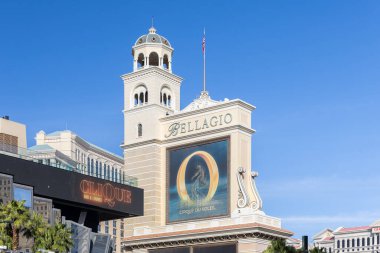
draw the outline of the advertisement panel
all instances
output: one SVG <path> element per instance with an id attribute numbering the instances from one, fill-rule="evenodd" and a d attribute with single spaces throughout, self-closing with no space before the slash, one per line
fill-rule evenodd
<path id="1" fill-rule="evenodd" d="M 167 153 L 168 157 L 167 173 L 168 177 L 167 182 L 167 223 L 192 220 L 197 219 L 207 219 L 209 218 L 228 215 L 229 211 L 229 173 L 229 139 L 225 138 L 204 143 L 200 143 L 188 146 L 169 149 Z"/>

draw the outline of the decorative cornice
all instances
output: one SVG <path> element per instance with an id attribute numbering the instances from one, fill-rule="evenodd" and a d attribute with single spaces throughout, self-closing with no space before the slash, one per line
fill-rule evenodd
<path id="1" fill-rule="evenodd" d="M 94 145 L 89 143 L 80 137 L 76 135 L 74 139 L 75 141 L 76 142 L 88 150 L 98 153 L 121 164 L 123 165 L 124 163 L 124 159 L 116 155 L 99 148 Z"/>
<path id="2" fill-rule="evenodd" d="M 134 236 L 126 238 L 122 245 L 125 250 L 165 247 L 190 245 L 214 242 L 230 242 L 245 238 L 257 238 L 271 240 L 279 238 L 286 238 L 291 236 L 294 234 L 289 231 L 277 228 L 256 223 L 249 224 L 245 224 L 217 227 L 213 227 L 205 229 L 200 229 L 186 230 L 174 232 L 169 232 L 154 234 L 150 234 L 139 236 Z"/>
<path id="3" fill-rule="evenodd" d="M 195 115 L 198 115 L 202 113 L 213 111 L 226 108 L 233 106 L 239 106 L 244 108 L 250 111 L 252 111 L 256 109 L 256 107 L 239 99 L 233 99 L 235 100 L 226 101 L 222 102 L 219 104 L 200 109 L 192 111 L 182 112 L 181 111 L 177 113 L 170 115 L 167 116 L 160 119 L 161 122 L 165 122 L 173 120 L 177 120 L 177 119 Z"/>
<path id="4" fill-rule="evenodd" d="M 149 77 L 149 75 L 156 74 L 168 79 L 176 83 L 179 83 L 184 79 L 180 77 L 167 71 L 155 66 L 149 66 L 151 67 L 141 69 L 127 74 L 122 75 L 121 78 L 125 81 L 133 81 L 136 79 L 140 79 L 143 77 Z"/>

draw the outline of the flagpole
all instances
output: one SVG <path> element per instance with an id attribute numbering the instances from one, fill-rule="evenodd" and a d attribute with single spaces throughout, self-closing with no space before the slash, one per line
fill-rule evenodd
<path id="1" fill-rule="evenodd" d="M 204 39 L 203 37 L 204 42 L 202 43 L 204 43 L 203 50 L 203 63 L 204 67 L 203 72 L 204 72 L 203 79 L 203 90 L 205 93 L 206 89 L 206 50 L 205 35 L 205 28 L 204 30 Z"/>

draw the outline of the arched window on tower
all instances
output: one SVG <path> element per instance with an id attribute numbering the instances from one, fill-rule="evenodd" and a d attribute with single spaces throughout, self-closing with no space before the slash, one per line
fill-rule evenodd
<path id="1" fill-rule="evenodd" d="M 165 69 L 169 69 L 169 63 L 168 56 L 166 55 L 164 55 L 163 60 L 163 68 Z"/>
<path id="2" fill-rule="evenodd" d="M 157 53 L 155 52 L 151 52 L 149 56 L 149 65 L 152 66 L 159 66 L 159 57 Z"/>
<path id="3" fill-rule="evenodd" d="M 137 60 L 137 67 L 140 68 L 144 67 L 145 63 L 145 58 L 143 54 L 141 53 L 140 53 Z"/>
<path id="4" fill-rule="evenodd" d="M 164 93 L 163 98 L 163 103 L 166 107 L 167 103 L 167 98 L 166 93 Z"/>
<path id="5" fill-rule="evenodd" d="M 145 103 L 148 103 L 148 92 L 146 90 L 145 95 Z"/>
<path id="6" fill-rule="evenodd" d="M 138 104 L 138 94 L 135 94 L 134 97 L 134 106 L 137 106 Z"/>
<path id="7" fill-rule="evenodd" d="M 138 137 L 142 137 L 142 133 L 143 129 L 142 130 L 142 125 L 140 122 L 137 127 L 137 129 Z"/>
<path id="8" fill-rule="evenodd" d="M 144 94 L 145 93 L 141 92 L 139 98 L 139 103 L 142 104 L 144 103 Z"/>
<path id="9" fill-rule="evenodd" d="M 171 97 L 172 96 L 168 95 L 168 106 L 171 107 Z"/>

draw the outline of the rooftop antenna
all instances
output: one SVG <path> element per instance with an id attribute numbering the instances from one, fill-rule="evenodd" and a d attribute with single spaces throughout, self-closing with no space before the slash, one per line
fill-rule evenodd
<path id="1" fill-rule="evenodd" d="M 205 29 L 204 27 L 204 31 L 202 43 L 203 60 L 203 73 L 204 71 L 203 76 L 203 92 L 201 93 L 206 93 L 206 36 Z"/>

